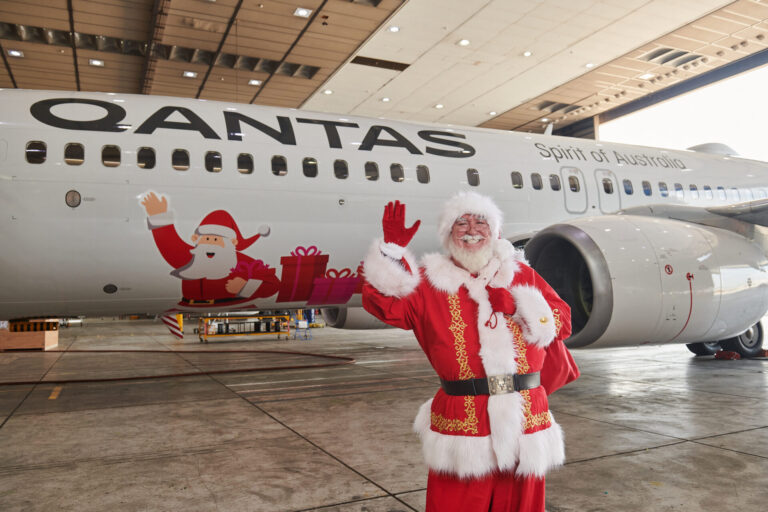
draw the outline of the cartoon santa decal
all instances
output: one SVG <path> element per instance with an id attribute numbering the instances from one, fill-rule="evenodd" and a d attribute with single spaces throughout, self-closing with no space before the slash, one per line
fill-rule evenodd
<path id="1" fill-rule="evenodd" d="M 244 238 L 232 216 L 225 210 L 216 210 L 205 216 L 191 238 L 193 245 L 185 243 L 175 230 L 173 215 L 168 208 L 168 199 L 150 191 L 141 202 L 148 216 L 148 225 L 158 249 L 163 257 L 174 269 L 170 274 L 181 279 L 183 298 L 178 305 L 197 307 L 239 304 L 257 298 L 269 297 L 277 292 L 280 284 L 274 269 L 242 252 L 263 236 L 269 236 L 270 228 L 265 225 L 260 227 L 257 234 L 249 238 Z"/>

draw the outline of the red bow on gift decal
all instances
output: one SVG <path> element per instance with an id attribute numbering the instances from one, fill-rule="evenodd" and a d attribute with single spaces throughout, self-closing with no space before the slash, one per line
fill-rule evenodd
<path id="1" fill-rule="evenodd" d="M 353 277 L 358 277 L 352 273 L 351 269 L 345 268 L 340 270 L 332 269 L 328 269 L 326 273 L 326 277 L 334 279 L 340 278 Z"/>
<path id="2" fill-rule="evenodd" d="M 296 256 L 300 257 L 309 256 L 314 256 L 322 254 L 322 253 L 315 245 L 307 247 L 299 246 L 293 251 L 291 251 L 291 256 Z"/>

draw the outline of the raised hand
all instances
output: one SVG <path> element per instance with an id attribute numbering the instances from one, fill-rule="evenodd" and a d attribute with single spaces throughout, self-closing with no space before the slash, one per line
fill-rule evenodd
<path id="1" fill-rule="evenodd" d="M 393 202 L 389 202 L 385 207 L 382 223 L 384 234 L 384 242 L 391 243 L 404 247 L 412 240 L 420 225 L 420 220 L 418 220 L 409 228 L 405 228 L 405 205 L 397 201 Z"/>
<path id="2" fill-rule="evenodd" d="M 150 192 L 147 196 L 144 197 L 141 203 L 144 207 L 146 211 L 148 216 L 150 216 L 167 212 L 168 208 L 168 202 L 166 196 L 162 196 L 161 195 L 162 199 L 157 196 L 154 192 Z"/>

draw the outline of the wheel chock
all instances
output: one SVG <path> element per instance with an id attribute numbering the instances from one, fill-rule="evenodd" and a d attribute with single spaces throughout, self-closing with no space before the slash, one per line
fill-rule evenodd
<path id="1" fill-rule="evenodd" d="M 741 359 L 741 355 L 736 352 L 732 351 L 720 350 L 714 354 L 715 359 L 728 360 L 737 360 Z"/>

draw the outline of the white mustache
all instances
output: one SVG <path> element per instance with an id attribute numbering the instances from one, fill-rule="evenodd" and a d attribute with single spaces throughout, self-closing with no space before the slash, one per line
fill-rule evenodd
<path id="1" fill-rule="evenodd" d="M 467 242 L 477 242 L 481 241 L 485 239 L 485 237 L 481 235 L 470 235 L 466 234 L 461 237 L 461 240 Z"/>

